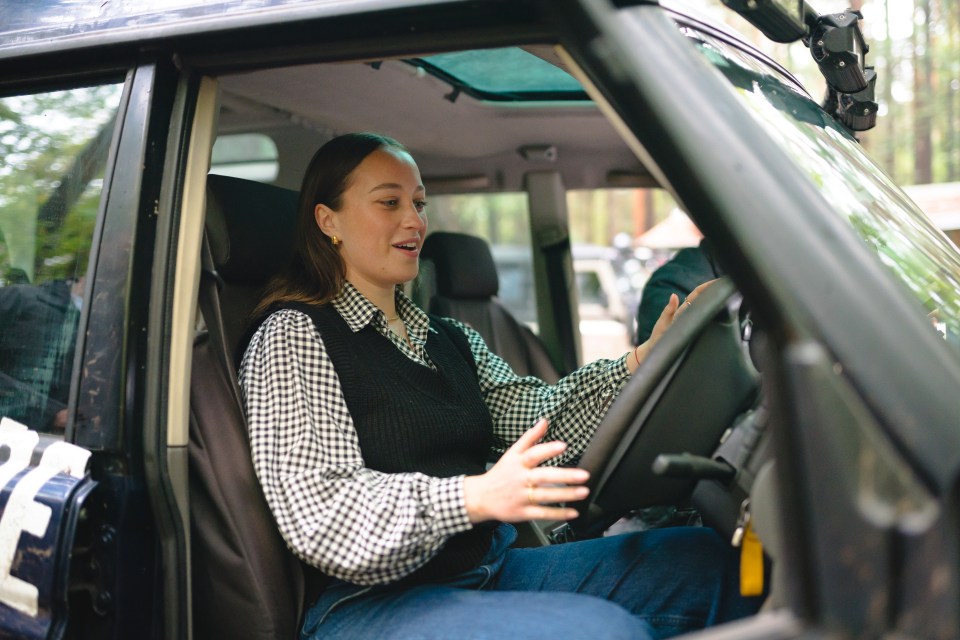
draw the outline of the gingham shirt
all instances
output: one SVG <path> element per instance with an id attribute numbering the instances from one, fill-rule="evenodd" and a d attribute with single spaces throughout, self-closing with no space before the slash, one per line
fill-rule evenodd
<path id="1" fill-rule="evenodd" d="M 272 313 L 253 336 L 240 366 L 240 384 L 244 395 L 254 466 L 268 503 L 287 544 L 303 560 L 336 578 L 363 585 L 388 583 L 408 575 L 431 559 L 450 536 L 470 528 L 463 492 L 463 476 L 436 478 L 419 473 L 381 473 L 365 467 L 356 432 L 334 368 L 311 318 L 289 308 Z M 592 362 L 551 386 L 535 377 L 518 377 L 504 361 L 489 350 L 478 333 L 462 323 L 451 321 L 466 334 L 476 364 L 481 393 L 493 419 L 495 444 L 499 454 L 543 416 L 551 422 L 546 440 L 559 439 L 569 444 L 566 452 L 550 464 L 561 464 L 580 456 L 609 404 L 630 375 L 623 358 Z M 411 360 L 435 369 L 424 348 L 430 328 L 427 315 L 401 293 L 397 294 L 397 311 L 405 323 L 412 346 L 391 331 L 383 313 L 348 283 L 333 304 L 353 332 L 371 324 Z"/>

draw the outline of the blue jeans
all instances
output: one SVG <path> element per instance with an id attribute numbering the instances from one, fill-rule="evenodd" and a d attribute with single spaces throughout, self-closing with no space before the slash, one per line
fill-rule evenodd
<path id="1" fill-rule="evenodd" d="M 757 611 L 763 598 L 742 598 L 739 594 L 738 554 L 711 529 L 687 527 L 658 529 L 537 548 L 509 548 L 517 533 L 511 525 L 500 525 L 482 565 L 441 584 L 363 587 L 335 580 L 307 612 L 301 636 L 304 640 L 326 638 L 476 639 L 524 638 L 601 640 L 662 638 L 749 615 Z"/>

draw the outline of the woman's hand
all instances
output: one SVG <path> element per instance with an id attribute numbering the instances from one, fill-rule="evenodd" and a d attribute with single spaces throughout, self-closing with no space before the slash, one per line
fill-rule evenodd
<path id="1" fill-rule="evenodd" d="M 476 523 L 491 520 L 506 522 L 518 522 L 534 520 L 569 520 L 578 516 L 577 510 L 545 505 L 582 500 L 590 491 L 583 484 L 589 479 L 589 473 L 583 469 L 539 466 L 543 462 L 559 455 L 566 449 L 566 444 L 558 441 L 537 444 L 547 433 L 547 419 L 541 419 L 509 448 L 494 466 L 482 475 L 465 477 L 464 482 L 464 493 L 467 511 L 471 522 Z"/>
<path id="2" fill-rule="evenodd" d="M 645 358 L 650 349 L 656 344 L 671 325 L 702 292 L 716 280 L 711 280 L 697 286 L 685 299 L 681 305 L 677 294 L 671 294 L 668 302 L 654 326 L 649 339 L 633 351 L 633 358 L 628 356 L 627 364 L 630 374 L 634 372 Z"/>

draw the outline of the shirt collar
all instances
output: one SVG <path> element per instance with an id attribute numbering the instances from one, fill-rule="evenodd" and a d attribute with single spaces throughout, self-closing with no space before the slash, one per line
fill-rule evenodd
<path id="1" fill-rule="evenodd" d="M 333 301 L 334 307 L 343 318 L 352 332 L 356 332 L 371 324 L 388 330 L 386 317 L 383 312 L 350 283 L 346 282 L 342 290 Z M 399 316 L 403 319 L 411 339 L 425 341 L 429 323 L 427 314 L 422 310 L 398 288 L 396 292 L 396 305 Z"/>

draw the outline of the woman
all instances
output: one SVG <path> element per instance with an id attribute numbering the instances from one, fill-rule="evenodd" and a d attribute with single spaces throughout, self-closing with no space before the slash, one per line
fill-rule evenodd
<path id="1" fill-rule="evenodd" d="M 271 284 L 257 311 L 262 320 L 248 345 L 240 370 L 256 471 L 281 532 L 294 553 L 333 579 L 306 615 L 302 637 L 370 637 L 465 638 L 533 637 L 656 638 L 747 614 L 756 607 L 737 595 L 736 562 L 730 548 L 708 529 L 671 529 L 533 549 L 510 549 L 516 531 L 508 523 L 543 519 L 568 520 L 577 512 L 554 505 L 585 498 L 587 471 L 557 465 L 580 456 L 607 405 L 678 311 L 678 298 L 671 297 L 651 341 L 615 360 L 590 364 L 551 386 L 531 377 L 518 377 L 486 347 L 477 333 L 457 322 L 426 316 L 397 287 L 417 276 L 419 251 L 426 233 L 425 191 L 415 162 L 399 142 L 374 134 L 349 134 L 331 140 L 318 151 L 307 169 L 300 197 L 296 252 L 287 271 Z M 492 468 L 485 470 L 492 450 L 502 454 Z"/>

